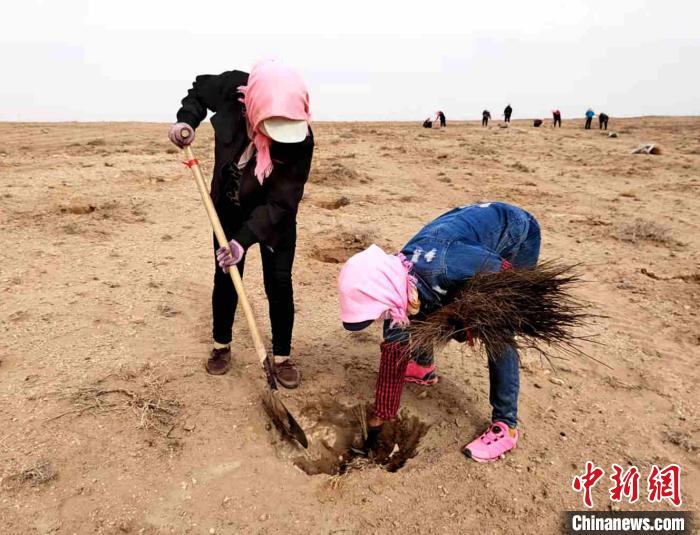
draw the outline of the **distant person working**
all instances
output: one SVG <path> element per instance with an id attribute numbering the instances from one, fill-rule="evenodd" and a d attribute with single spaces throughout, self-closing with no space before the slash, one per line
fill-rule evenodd
<path id="1" fill-rule="evenodd" d="M 446 126 L 446 119 L 445 114 L 441 111 L 437 111 L 436 113 L 436 117 L 435 121 L 439 121 L 439 125 L 441 129 L 442 128 Z"/>
<path id="2" fill-rule="evenodd" d="M 609 117 L 608 115 L 604 113 L 600 113 L 599 116 L 599 128 L 607 130 Z"/>
<path id="3" fill-rule="evenodd" d="M 508 104 L 504 110 L 504 113 L 503 113 L 505 120 L 506 123 L 509 123 L 511 119 L 512 112 L 512 108 L 510 104 Z"/>
<path id="4" fill-rule="evenodd" d="M 592 120 L 595 116 L 595 115 L 594 111 L 590 108 L 586 111 L 585 115 L 586 117 L 585 129 L 590 129 L 591 127 Z"/>
<path id="5" fill-rule="evenodd" d="M 561 127 L 561 114 L 560 110 L 556 109 L 558 110 L 553 110 L 552 115 L 553 113 L 553 127 L 557 127 L 557 126 Z"/>
<path id="6" fill-rule="evenodd" d="M 482 126 L 488 126 L 488 123 L 491 118 L 491 115 L 489 111 L 487 110 L 483 110 L 482 115 Z"/>

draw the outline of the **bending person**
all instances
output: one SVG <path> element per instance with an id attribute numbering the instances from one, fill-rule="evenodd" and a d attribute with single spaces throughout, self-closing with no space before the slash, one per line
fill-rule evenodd
<path id="1" fill-rule="evenodd" d="M 560 110 L 556 109 L 558 110 L 553 110 L 552 115 L 553 113 L 553 127 L 557 127 L 557 126 L 561 127 L 561 114 Z"/>
<path id="2" fill-rule="evenodd" d="M 352 332 L 362 330 L 378 319 L 384 319 L 384 331 L 373 413 L 369 421 L 370 431 L 365 447 L 368 451 L 374 447 L 383 423 L 394 419 L 398 413 L 404 381 L 429 385 L 438 381 L 432 351 L 424 348 L 410 349 L 410 336 L 407 329 L 412 319 L 435 311 L 450 302 L 450 297 L 478 272 L 497 272 L 503 269 L 534 267 L 538 262 L 540 247 L 540 228 L 534 217 L 520 208 L 499 201 L 457 208 L 442 215 L 424 227 L 395 255 L 387 254 L 375 245 L 353 256 L 342 268 L 339 279 L 341 317 L 344 327 Z M 490 389 L 491 423 L 484 433 L 462 448 L 466 456 L 480 462 L 494 461 L 517 445 L 519 436 L 517 425 L 519 385 L 519 355 L 515 348 L 509 345 L 500 354 L 488 354 Z M 468 334 L 458 329 L 452 337 L 461 342 L 467 341 Z"/>

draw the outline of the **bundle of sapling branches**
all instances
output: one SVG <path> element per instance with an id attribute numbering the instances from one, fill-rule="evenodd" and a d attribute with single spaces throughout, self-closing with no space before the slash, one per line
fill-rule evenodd
<path id="1" fill-rule="evenodd" d="M 574 334 L 574 328 L 585 323 L 592 316 L 586 312 L 588 305 L 570 294 L 572 286 L 580 281 L 580 276 L 576 271 L 576 266 L 549 260 L 533 268 L 521 269 L 509 269 L 494 273 L 479 273 L 467 281 L 448 301 L 446 305 L 412 322 L 410 328 L 412 347 L 434 348 L 439 349 L 448 343 L 450 339 L 472 339 L 482 345 L 490 356 L 497 357 L 508 344 L 517 348 L 532 347 L 546 353 L 545 347 L 553 347 L 569 352 L 581 353 L 577 343 L 583 338 Z"/>

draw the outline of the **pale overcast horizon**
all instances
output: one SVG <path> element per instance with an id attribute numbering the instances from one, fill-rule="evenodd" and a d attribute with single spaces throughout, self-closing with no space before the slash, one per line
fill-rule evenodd
<path id="1" fill-rule="evenodd" d="M 514 107 L 514 118 L 549 117 L 553 108 L 561 109 L 564 118 L 582 117 L 588 106 L 615 117 L 653 115 L 700 115 L 700 96 L 697 71 L 700 60 L 700 4 L 672 0 L 665 3 L 625 0 L 515 2 L 495 0 L 484 5 L 435 1 L 429 3 L 358 1 L 347 7 L 325 2 L 222 3 L 211 0 L 119 2 L 30 0 L 4 7 L 4 26 L 0 41 L 4 77 L 0 88 L 0 121 L 173 121 L 180 102 L 196 75 L 236 69 L 247 70 L 261 57 L 276 57 L 297 68 L 305 77 L 310 93 L 313 119 L 328 121 L 421 121 L 441 108 L 451 120 L 478 119 L 485 108 L 498 120 L 507 102 Z"/>

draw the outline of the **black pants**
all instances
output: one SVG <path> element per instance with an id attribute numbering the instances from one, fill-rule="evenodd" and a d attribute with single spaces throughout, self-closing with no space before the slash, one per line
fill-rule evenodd
<path id="1" fill-rule="evenodd" d="M 288 229 L 278 245 L 273 251 L 264 245 L 260 245 L 263 273 L 264 286 L 269 305 L 269 313 L 272 335 L 272 346 L 273 354 L 279 356 L 290 356 L 294 316 L 292 273 L 296 242 L 296 222 Z M 223 272 L 215 261 L 214 287 L 212 295 L 213 339 L 220 344 L 229 344 L 232 339 L 232 332 L 238 297 L 229 274 Z M 246 256 L 244 256 L 237 266 L 242 278 Z M 214 239 L 215 249 L 219 246 Z"/>
<path id="2" fill-rule="evenodd" d="M 487 126 L 488 124 L 488 119 L 487 117 L 483 117 L 482 120 L 482 126 Z"/>
<path id="3" fill-rule="evenodd" d="M 554 120 L 553 127 L 555 127 L 558 125 L 560 128 L 561 126 L 561 117 L 554 117 Z"/>
<path id="4" fill-rule="evenodd" d="M 511 119 L 511 115 L 510 114 L 506 114 L 505 117 L 505 122 L 509 123 Z"/>
<path id="5" fill-rule="evenodd" d="M 591 128 L 592 118 L 590 117 L 588 117 L 586 118 L 585 129 L 589 129 Z"/>
<path id="6" fill-rule="evenodd" d="M 608 120 L 602 120 L 604 121 L 600 121 L 600 129 L 601 129 L 605 128 L 603 129 L 607 130 L 608 124 Z"/>

